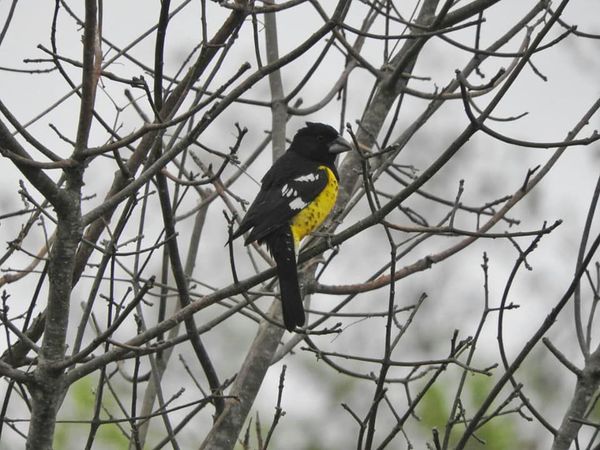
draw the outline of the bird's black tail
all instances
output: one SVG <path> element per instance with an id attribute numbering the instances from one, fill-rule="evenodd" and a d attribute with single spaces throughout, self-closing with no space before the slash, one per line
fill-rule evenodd
<path id="1" fill-rule="evenodd" d="M 284 324 L 287 329 L 291 331 L 297 326 L 302 326 L 305 322 L 305 317 L 298 280 L 297 266 L 293 238 L 289 227 L 283 227 L 282 229 L 272 233 L 265 239 L 276 263 L 279 281 L 282 305 Z"/>

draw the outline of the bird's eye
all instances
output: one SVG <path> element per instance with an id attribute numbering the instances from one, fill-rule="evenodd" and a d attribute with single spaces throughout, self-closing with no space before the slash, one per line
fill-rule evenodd
<path id="1" fill-rule="evenodd" d="M 325 141 L 325 136 L 321 135 L 318 135 L 317 138 L 318 141 L 321 142 Z"/>

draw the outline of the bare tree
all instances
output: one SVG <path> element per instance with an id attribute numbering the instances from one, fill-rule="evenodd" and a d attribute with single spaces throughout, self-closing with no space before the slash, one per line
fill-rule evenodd
<path id="1" fill-rule="evenodd" d="M 578 68 L 599 69 L 582 55 L 598 50 L 599 34 L 585 27 L 585 15 L 569 15 L 570 1 L 511 2 L 495 0 L 394 2 L 379 0 L 320 2 L 315 0 L 249 1 L 163 0 L 154 4 L 56 1 L 46 16 L 15 0 L 2 5 L 3 94 L 0 98 L 0 150 L 4 163 L 2 231 L 8 246 L 1 258 L 2 395 L 0 441 L 30 449 L 95 448 L 310 448 L 500 448 L 600 448 L 596 401 L 600 378 L 600 350 L 594 333 L 600 281 L 597 215 L 600 181 L 586 192 L 588 174 L 572 170 L 567 156 L 577 151 L 589 172 L 597 172 L 598 133 L 589 125 L 598 119 L 597 79 Z M 285 334 L 271 256 L 263 247 L 224 243 L 258 188 L 256 182 L 306 117 L 334 125 L 352 141 L 354 150 L 338 163 L 341 182 L 337 206 L 324 227 L 304 244 L 298 258 L 308 319 L 307 327 Z M 541 207 L 540 190 L 546 185 L 577 185 L 578 198 Z M 536 373 L 564 386 L 551 396 L 532 380 Z M 555 241 L 564 228 L 571 243 L 565 251 Z M 545 298 L 535 311 L 522 296 Z M 524 270 L 540 275 L 533 285 L 524 280 Z M 557 116 L 556 124 L 540 126 L 546 116 Z M 258 411 L 275 415 L 264 425 Z M 323 386 L 300 380 L 317 376 Z M 539 106 L 549 99 L 555 102 L 541 113 Z M 559 80 L 571 77 L 566 93 Z"/>

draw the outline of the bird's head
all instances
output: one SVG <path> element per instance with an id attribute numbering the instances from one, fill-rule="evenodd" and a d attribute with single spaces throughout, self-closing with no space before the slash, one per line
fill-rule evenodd
<path id="1" fill-rule="evenodd" d="M 351 150 L 350 144 L 340 136 L 334 128 L 328 125 L 320 123 L 306 122 L 306 127 L 299 130 L 294 137 L 289 150 L 294 151 L 301 155 L 317 162 L 329 165 L 334 164 L 337 154 Z"/>

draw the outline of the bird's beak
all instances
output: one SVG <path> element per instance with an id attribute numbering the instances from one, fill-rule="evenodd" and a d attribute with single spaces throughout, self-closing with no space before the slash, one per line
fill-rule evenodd
<path id="1" fill-rule="evenodd" d="M 349 143 L 344 139 L 340 136 L 332 142 L 329 146 L 328 149 L 329 153 L 333 154 L 337 154 L 349 151 L 352 148 L 350 143 Z"/>

